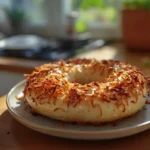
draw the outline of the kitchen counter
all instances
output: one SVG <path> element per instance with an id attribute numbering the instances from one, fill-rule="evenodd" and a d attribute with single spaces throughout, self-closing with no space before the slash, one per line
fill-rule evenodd
<path id="1" fill-rule="evenodd" d="M 95 58 L 99 60 L 106 59 L 112 59 L 129 62 L 130 64 L 135 65 L 140 68 L 145 72 L 143 73 L 149 73 L 150 67 L 150 51 L 146 53 L 147 52 L 129 52 L 124 45 L 124 44 L 118 42 L 118 43 L 111 44 L 94 50 L 88 51 L 88 52 L 76 55 L 75 58 Z M 48 61 L 28 60 L 24 59 L 12 58 L 4 57 L 0 57 L 0 69 L 3 70 L 11 71 L 16 72 L 24 73 L 32 71 L 32 69 L 36 66 L 46 63 L 50 62 Z"/>

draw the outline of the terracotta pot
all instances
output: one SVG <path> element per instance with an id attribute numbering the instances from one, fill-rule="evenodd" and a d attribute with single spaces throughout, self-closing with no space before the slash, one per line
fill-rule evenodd
<path id="1" fill-rule="evenodd" d="M 122 29 L 123 39 L 126 44 L 130 49 L 131 50 L 137 50 L 150 51 L 150 12 L 146 10 L 137 10 L 139 9 L 133 10 L 126 9 L 122 11 Z"/>

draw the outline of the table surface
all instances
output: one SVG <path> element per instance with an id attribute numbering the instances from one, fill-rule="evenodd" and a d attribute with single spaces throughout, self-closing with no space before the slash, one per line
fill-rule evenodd
<path id="1" fill-rule="evenodd" d="M 85 150 L 92 149 L 101 149 L 108 150 L 112 148 L 118 150 L 134 149 L 139 150 L 150 150 L 150 130 L 145 131 L 141 133 L 128 137 L 113 140 L 97 141 L 90 141 L 72 140 L 59 138 L 46 135 L 36 132 L 24 126 L 15 120 L 10 114 L 7 109 L 6 102 L 6 96 L 2 96 L 0 99 L 0 150 L 8 150 L 37 149 L 35 150 L 42 149 L 50 149 L 54 150 L 65 149 L 72 149 L 70 150 L 79 149 Z M 106 46 L 100 49 L 89 52 L 76 57 L 81 57 L 101 59 L 115 59 L 125 61 L 127 61 L 132 64 L 137 66 L 142 69 L 145 75 L 150 75 L 150 66 L 148 60 L 150 60 L 150 53 L 132 52 L 127 52 L 123 45 L 109 45 L 111 46 Z M 4 58 L 0 58 L 0 68 L 5 70 L 21 72 L 23 73 L 30 72 L 37 63 L 31 65 L 27 64 L 28 66 L 18 65 L 21 60 Z"/>

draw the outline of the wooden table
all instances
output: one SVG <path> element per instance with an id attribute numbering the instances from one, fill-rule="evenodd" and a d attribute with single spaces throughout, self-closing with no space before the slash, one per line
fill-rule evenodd
<path id="1" fill-rule="evenodd" d="M 75 150 L 79 149 L 86 150 L 91 150 L 89 149 L 98 150 L 108 150 L 112 149 L 119 150 L 150 150 L 150 130 L 148 130 L 139 134 L 128 137 L 113 140 L 97 141 L 90 141 L 72 140 L 64 139 L 45 135 L 34 131 L 24 126 L 15 120 L 9 113 L 6 106 L 6 96 L 2 96 L 4 97 L 0 97 L 0 150 L 24 150 L 22 149 L 29 150 L 34 149 L 39 150 L 43 149 L 45 150 L 49 149 L 54 150 L 64 150 L 68 149 Z M 127 61 L 132 64 L 136 65 L 142 69 L 145 75 L 150 75 L 150 69 L 149 65 L 145 65 L 145 62 L 143 63 L 146 59 L 150 59 L 150 53 L 136 53 L 126 52 L 122 45 L 110 45 L 112 46 L 107 46 L 99 50 L 96 50 L 77 57 L 85 57 L 89 58 L 94 57 L 98 59 L 116 59 L 120 60 Z M 0 69 L 25 73 L 31 71 L 33 67 L 19 66 L 17 60 L 11 59 L 0 59 Z"/>
<path id="2" fill-rule="evenodd" d="M 6 101 L 5 103 L 6 97 L 4 96 L 0 98 L 0 150 L 42 150 L 40 149 L 47 150 L 49 149 L 54 150 L 68 150 L 66 149 L 73 150 L 92 150 L 90 149 L 97 150 L 109 150 L 113 148 L 113 149 L 118 150 L 150 150 L 150 130 L 148 130 L 139 134 L 128 137 L 113 140 L 97 141 L 90 141 L 72 140 L 64 139 L 50 136 L 39 133 L 32 130 L 24 126 L 18 122 L 14 119 L 12 117 L 8 111 L 6 105 Z"/>

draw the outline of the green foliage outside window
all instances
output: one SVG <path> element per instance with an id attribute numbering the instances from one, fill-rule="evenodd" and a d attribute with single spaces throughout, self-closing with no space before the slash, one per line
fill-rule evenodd
<path id="1" fill-rule="evenodd" d="M 150 0 L 124 0 L 124 2 L 123 3 L 125 8 L 132 9 L 145 9 L 150 10 Z"/>
<path id="2" fill-rule="evenodd" d="M 78 9 L 80 16 L 77 21 L 76 24 L 75 28 L 78 33 L 82 33 L 82 32 L 86 31 L 88 23 L 91 22 L 97 22 L 114 23 L 116 19 L 117 14 L 116 9 L 112 6 L 108 6 L 105 2 L 105 0 L 74 0 L 73 3 L 74 7 L 77 8 L 78 6 Z M 112 4 L 114 2 L 111 0 Z"/>

